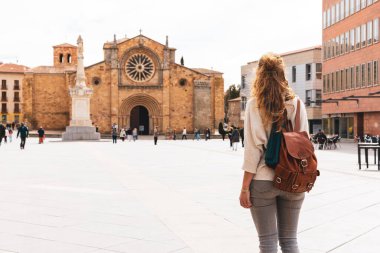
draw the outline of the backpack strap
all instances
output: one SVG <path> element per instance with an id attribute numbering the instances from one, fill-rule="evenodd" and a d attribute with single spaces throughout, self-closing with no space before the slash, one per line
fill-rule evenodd
<path id="1" fill-rule="evenodd" d="M 299 132 L 300 130 L 300 100 L 301 99 L 297 98 L 297 106 L 295 120 L 295 126 L 294 130 L 295 132 Z"/>

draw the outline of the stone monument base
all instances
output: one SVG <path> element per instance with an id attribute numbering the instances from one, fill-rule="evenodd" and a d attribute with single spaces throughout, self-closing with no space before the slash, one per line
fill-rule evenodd
<path id="1" fill-rule="evenodd" d="M 92 126 L 67 126 L 66 128 L 66 132 L 62 134 L 62 140 L 64 141 L 68 141 L 87 140 L 100 140 L 100 133 L 96 132 L 96 128 Z"/>

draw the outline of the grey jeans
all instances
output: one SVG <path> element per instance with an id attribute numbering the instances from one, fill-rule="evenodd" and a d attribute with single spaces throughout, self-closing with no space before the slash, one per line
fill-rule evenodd
<path id="1" fill-rule="evenodd" d="M 252 203 L 251 212 L 259 238 L 260 244 L 260 253 L 277 253 L 278 240 L 283 253 L 299 253 L 297 238 L 297 229 L 300 210 L 305 196 L 305 193 L 290 193 L 279 190 L 273 187 L 272 181 L 257 180 L 253 180 L 250 186 L 251 200 Z"/>

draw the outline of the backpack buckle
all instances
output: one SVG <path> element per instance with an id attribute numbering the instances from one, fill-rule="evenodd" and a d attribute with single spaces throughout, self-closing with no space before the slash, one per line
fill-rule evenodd
<path id="1" fill-rule="evenodd" d="M 279 185 L 282 181 L 283 180 L 279 177 L 278 178 L 277 176 L 276 181 Z"/>
<path id="2" fill-rule="evenodd" d="M 302 159 L 300 163 L 303 168 L 306 168 L 308 166 L 308 162 L 307 159 Z"/>

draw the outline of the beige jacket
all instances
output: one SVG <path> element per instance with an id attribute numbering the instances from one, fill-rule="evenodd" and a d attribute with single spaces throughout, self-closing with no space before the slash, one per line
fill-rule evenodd
<path id="1" fill-rule="evenodd" d="M 256 99 L 252 98 L 247 103 L 245 115 L 244 130 L 244 142 L 245 146 L 244 155 L 244 162 L 242 168 L 245 171 L 255 174 L 254 177 L 255 180 L 268 180 L 272 181 L 274 177 L 274 173 L 273 169 L 266 166 L 264 157 L 265 153 L 264 149 L 267 145 L 271 129 L 271 126 L 264 128 L 260 114 L 256 105 Z M 295 118 L 298 96 L 292 100 L 286 101 L 286 106 L 288 117 L 291 121 L 293 126 L 295 125 Z M 309 133 L 308 128 L 309 130 L 307 115 L 305 106 L 301 100 L 300 103 L 300 131 L 305 131 Z"/>

